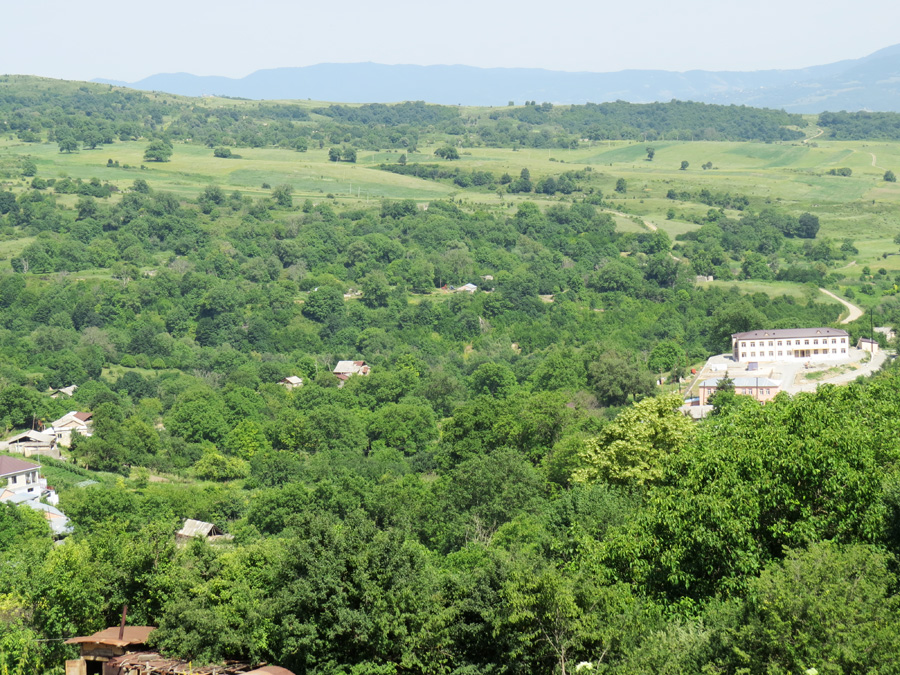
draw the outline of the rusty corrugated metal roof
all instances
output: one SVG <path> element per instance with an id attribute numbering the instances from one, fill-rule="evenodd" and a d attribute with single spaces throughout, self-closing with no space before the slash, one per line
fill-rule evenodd
<path id="1" fill-rule="evenodd" d="M 120 627 L 115 627 L 109 628 L 89 636 L 83 636 L 71 638 L 66 640 L 66 644 L 76 644 L 91 643 L 122 647 L 133 645 L 146 644 L 149 636 L 156 628 L 152 626 L 125 626 L 122 639 L 119 639 Z"/>
<path id="2" fill-rule="evenodd" d="M 107 669 L 112 670 L 118 669 L 120 673 L 136 670 L 144 675 L 295 675 L 290 671 L 279 666 L 267 665 L 251 670 L 251 664 L 239 661 L 227 661 L 223 663 L 203 666 L 179 659 L 165 657 L 156 652 L 135 652 L 112 658 L 106 663 Z"/>

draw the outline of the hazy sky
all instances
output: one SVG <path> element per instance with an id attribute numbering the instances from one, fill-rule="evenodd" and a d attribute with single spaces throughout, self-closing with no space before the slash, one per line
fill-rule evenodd
<path id="1" fill-rule="evenodd" d="M 241 77 L 259 69 L 320 63 L 369 61 L 391 64 L 462 64 L 486 67 L 534 67 L 574 71 L 612 71 L 624 69 L 704 70 L 750 70 L 803 67 L 863 56 L 900 41 L 900 2 L 873 0 L 861 5 L 843 0 L 647 0 L 640 2 L 597 0 L 509 0 L 503 3 L 489 0 L 347 0 L 309 2 L 273 0 L 159 0 L 139 3 L 132 0 L 26 0 L 5 3 L 0 18 L 4 27 L 0 45 L 0 72 L 87 80 L 98 77 L 134 81 L 155 73 L 174 72 Z"/>

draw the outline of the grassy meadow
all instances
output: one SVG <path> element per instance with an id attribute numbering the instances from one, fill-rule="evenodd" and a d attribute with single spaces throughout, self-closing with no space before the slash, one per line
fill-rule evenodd
<path id="1" fill-rule="evenodd" d="M 688 220 L 707 213 L 707 205 L 666 199 L 669 189 L 749 195 L 757 209 L 768 204 L 797 213 L 812 212 L 821 219 L 820 237 L 853 238 L 860 253 L 846 266 L 850 272 L 867 265 L 900 271 L 900 256 L 893 240 L 900 229 L 900 184 L 883 182 L 886 169 L 900 171 L 900 143 L 860 141 L 823 141 L 820 137 L 799 142 L 762 143 L 693 141 L 644 143 L 616 141 L 583 142 L 575 149 L 460 148 L 460 157 L 452 166 L 517 175 L 526 167 L 534 178 L 587 167 L 592 169 L 590 185 L 602 191 L 621 231 L 645 231 L 644 219 L 674 237 L 699 227 Z M 356 164 L 328 161 L 328 147 L 314 147 L 303 153 L 281 148 L 237 148 L 235 158 L 215 158 L 210 148 L 177 142 L 170 162 L 143 162 L 146 142 L 123 142 L 62 154 L 55 143 L 24 143 L 8 137 L 0 140 L 0 155 L 30 155 L 41 177 L 99 178 L 126 190 L 137 177 L 146 180 L 153 189 L 169 191 L 192 200 L 210 183 L 255 198 L 271 194 L 266 186 L 291 185 L 296 201 L 332 199 L 341 206 L 377 203 L 382 199 L 413 199 L 421 203 L 450 198 L 512 213 L 522 201 L 555 202 L 571 198 L 561 196 L 517 195 L 462 189 L 449 183 L 430 181 L 378 170 L 377 164 L 398 162 L 400 151 L 359 151 Z M 408 162 L 443 163 L 433 155 L 436 144 L 407 155 Z M 0 254 L 8 258 L 27 244 L 26 240 L 0 242 Z M 827 175 L 827 170 L 845 167 L 853 169 L 850 177 Z M 628 182 L 625 195 L 613 191 L 619 177 Z M 25 187 L 24 181 L 5 182 L 7 187 Z M 243 105 L 247 102 L 221 100 L 220 105 Z M 655 158 L 648 162 L 646 148 L 653 146 Z M 62 202 L 75 204 L 76 196 L 63 196 Z M 107 167 L 109 159 L 119 163 L 119 167 Z M 683 160 L 689 163 L 687 170 L 679 169 Z M 710 162 L 712 169 L 700 168 Z"/>

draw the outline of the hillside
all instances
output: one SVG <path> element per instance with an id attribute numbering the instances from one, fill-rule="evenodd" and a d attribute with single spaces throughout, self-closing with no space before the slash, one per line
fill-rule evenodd
<path id="1" fill-rule="evenodd" d="M 4 438 L 75 410 L 91 413 L 92 436 L 78 436 L 45 471 L 75 529 L 60 545 L 31 509 L 0 502 L 0 673 L 57 672 L 77 651 L 63 640 L 117 624 L 127 603 L 130 624 L 156 626 L 151 647 L 196 666 L 236 660 L 281 665 L 300 675 L 511 675 L 601 670 L 612 675 L 665 672 L 889 672 L 898 659 L 897 556 L 900 508 L 896 421 L 900 413 L 900 374 L 893 362 L 870 379 L 759 403 L 737 391 L 717 392 L 713 414 L 696 423 L 678 411 L 706 357 L 729 350 L 731 333 L 764 328 L 838 326 L 845 308 L 820 287 L 865 307 L 867 315 L 843 325 L 854 344 L 876 325 L 900 324 L 898 233 L 900 146 L 896 114 L 801 116 L 774 110 L 691 103 L 473 107 L 190 98 L 105 85 L 9 76 L 0 78 L 0 428 Z M 212 522 L 233 540 L 175 542 L 185 518 Z M 72 397 L 50 395 L 75 384 Z"/>

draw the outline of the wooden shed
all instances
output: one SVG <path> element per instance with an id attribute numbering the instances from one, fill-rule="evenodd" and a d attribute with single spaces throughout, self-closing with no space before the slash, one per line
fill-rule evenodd
<path id="1" fill-rule="evenodd" d="M 81 654 L 80 659 L 66 660 L 66 675 L 102 675 L 104 664 L 114 658 L 145 649 L 149 636 L 156 628 L 151 626 L 126 626 L 106 629 L 89 636 L 76 637 L 66 640 L 66 644 L 76 644 L 80 646 Z"/>
<path id="2" fill-rule="evenodd" d="M 233 535 L 226 534 L 214 524 L 208 522 L 191 519 L 186 519 L 182 528 L 176 534 L 176 540 L 179 544 L 183 544 L 194 538 L 204 538 L 213 543 L 218 542 L 229 541 L 233 539 Z"/>

